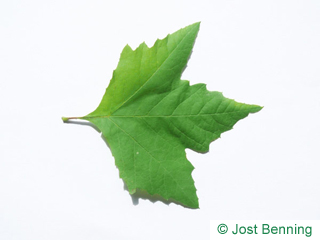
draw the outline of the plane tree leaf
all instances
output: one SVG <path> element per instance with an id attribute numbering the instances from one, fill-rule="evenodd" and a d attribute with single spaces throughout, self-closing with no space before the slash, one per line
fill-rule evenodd
<path id="1" fill-rule="evenodd" d="M 195 23 L 177 31 L 163 39 L 155 42 L 154 46 L 149 48 L 144 42 L 134 51 L 127 45 L 122 51 L 118 65 L 99 105 L 95 110 L 86 116 L 77 118 L 89 121 L 99 128 L 110 147 L 120 174 L 131 195 L 140 189 L 151 195 L 158 195 L 167 200 L 173 201 L 190 208 L 199 208 L 194 181 L 191 175 L 194 167 L 187 159 L 185 149 L 188 148 L 198 152 L 208 152 L 210 143 L 220 137 L 220 134 L 231 129 L 237 121 L 244 118 L 250 113 L 258 112 L 261 108 L 260 106 L 240 103 L 224 97 L 220 92 L 208 91 L 205 84 L 190 85 L 188 81 L 180 79 L 191 53 L 199 28 L 200 23 Z M 64 121 L 76 118 L 63 118 Z"/>

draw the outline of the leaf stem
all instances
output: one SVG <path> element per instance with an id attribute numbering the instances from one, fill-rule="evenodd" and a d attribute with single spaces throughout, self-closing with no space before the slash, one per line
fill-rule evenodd
<path id="1" fill-rule="evenodd" d="M 66 122 L 72 119 L 81 119 L 84 117 L 62 117 L 63 122 Z"/>

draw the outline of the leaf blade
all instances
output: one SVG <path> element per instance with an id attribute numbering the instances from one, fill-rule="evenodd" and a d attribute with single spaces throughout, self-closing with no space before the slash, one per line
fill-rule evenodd
<path id="1" fill-rule="evenodd" d="M 261 110 L 261 106 L 240 103 L 224 97 L 220 92 L 208 91 L 205 84 L 190 85 L 188 81 L 180 79 L 191 53 L 199 28 L 200 23 L 195 23 L 177 31 L 161 40 L 157 40 L 153 47 L 149 48 L 143 42 L 136 50 L 132 50 L 128 45 L 122 51 L 118 65 L 99 105 L 94 111 L 81 118 L 90 121 L 99 128 L 109 145 L 113 155 L 121 177 L 126 184 L 130 193 L 135 193 L 138 189 L 146 191 L 149 195 L 158 195 L 167 200 L 171 200 L 191 208 L 198 208 L 199 204 L 193 179 L 191 175 L 194 168 L 191 163 L 187 160 L 185 151 L 186 147 L 199 152 L 208 152 L 210 143 L 220 137 L 222 133 L 231 129 L 237 122 L 250 114 Z"/>

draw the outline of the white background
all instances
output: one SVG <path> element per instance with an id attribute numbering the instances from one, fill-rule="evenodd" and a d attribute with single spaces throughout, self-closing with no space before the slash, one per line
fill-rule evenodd
<path id="1" fill-rule="evenodd" d="M 311 220 L 320 219 L 320 156 L 319 152 L 320 134 L 320 0 L 275 0 L 157 1 L 43 1 L 1 0 L 0 8 L 0 239 L 6 240 L 123 239 L 209 239 L 211 219 L 307 219 Z M 140 199 L 138 204 L 134 204 L 121 179 L 110 151 L 98 132 L 89 126 L 74 124 L 62 124 L 61 116 L 83 116 L 94 110 L 100 101 L 118 61 L 122 49 L 127 43 L 135 49 L 143 40 L 151 47 L 155 40 L 197 21 L 202 22 L 193 53 L 183 77 L 194 83 L 205 82 L 210 90 L 222 91 L 225 96 L 241 102 L 263 105 L 265 109 L 237 123 L 233 129 L 211 144 L 208 154 L 200 154 L 187 150 L 188 157 L 196 168 L 193 173 L 200 202 L 200 210 L 191 210 L 177 205 Z"/>

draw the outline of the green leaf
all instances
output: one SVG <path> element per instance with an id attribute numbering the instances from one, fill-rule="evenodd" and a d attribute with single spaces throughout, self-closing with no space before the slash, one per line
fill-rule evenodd
<path id="1" fill-rule="evenodd" d="M 195 185 L 191 175 L 194 168 L 191 163 L 187 160 L 185 151 L 186 147 L 199 152 L 207 152 L 211 142 L 220 137 L 220 134 L 231 129 L 236 122 L 251 113 L 259 112 L 261 106 L 239 103 L 224 97 L 221 93 L 208 91 L 205 84 L 198 84 L 190 86 L 189 82 L 180 78 L 190 56 L 199 28 L 200 23 L 195 23 L 172 34 L 161 40 L 157 40 L 153 47 L 149 48 L 144 42 L 136 50 L 132 50 L 128 45 L 122 51 L 119 62 L 108 87 L 97 109 L 86 116 L 80 118 L 91 122 L 99 128 L 109 145 L 122 178 L 131 194 L 141 189 L 151 195 L 158 195 L 167 200 L 174 201 L 191 208 L 199 208 Z M 72 118 L 64 118 L 65 121 Z"/>

